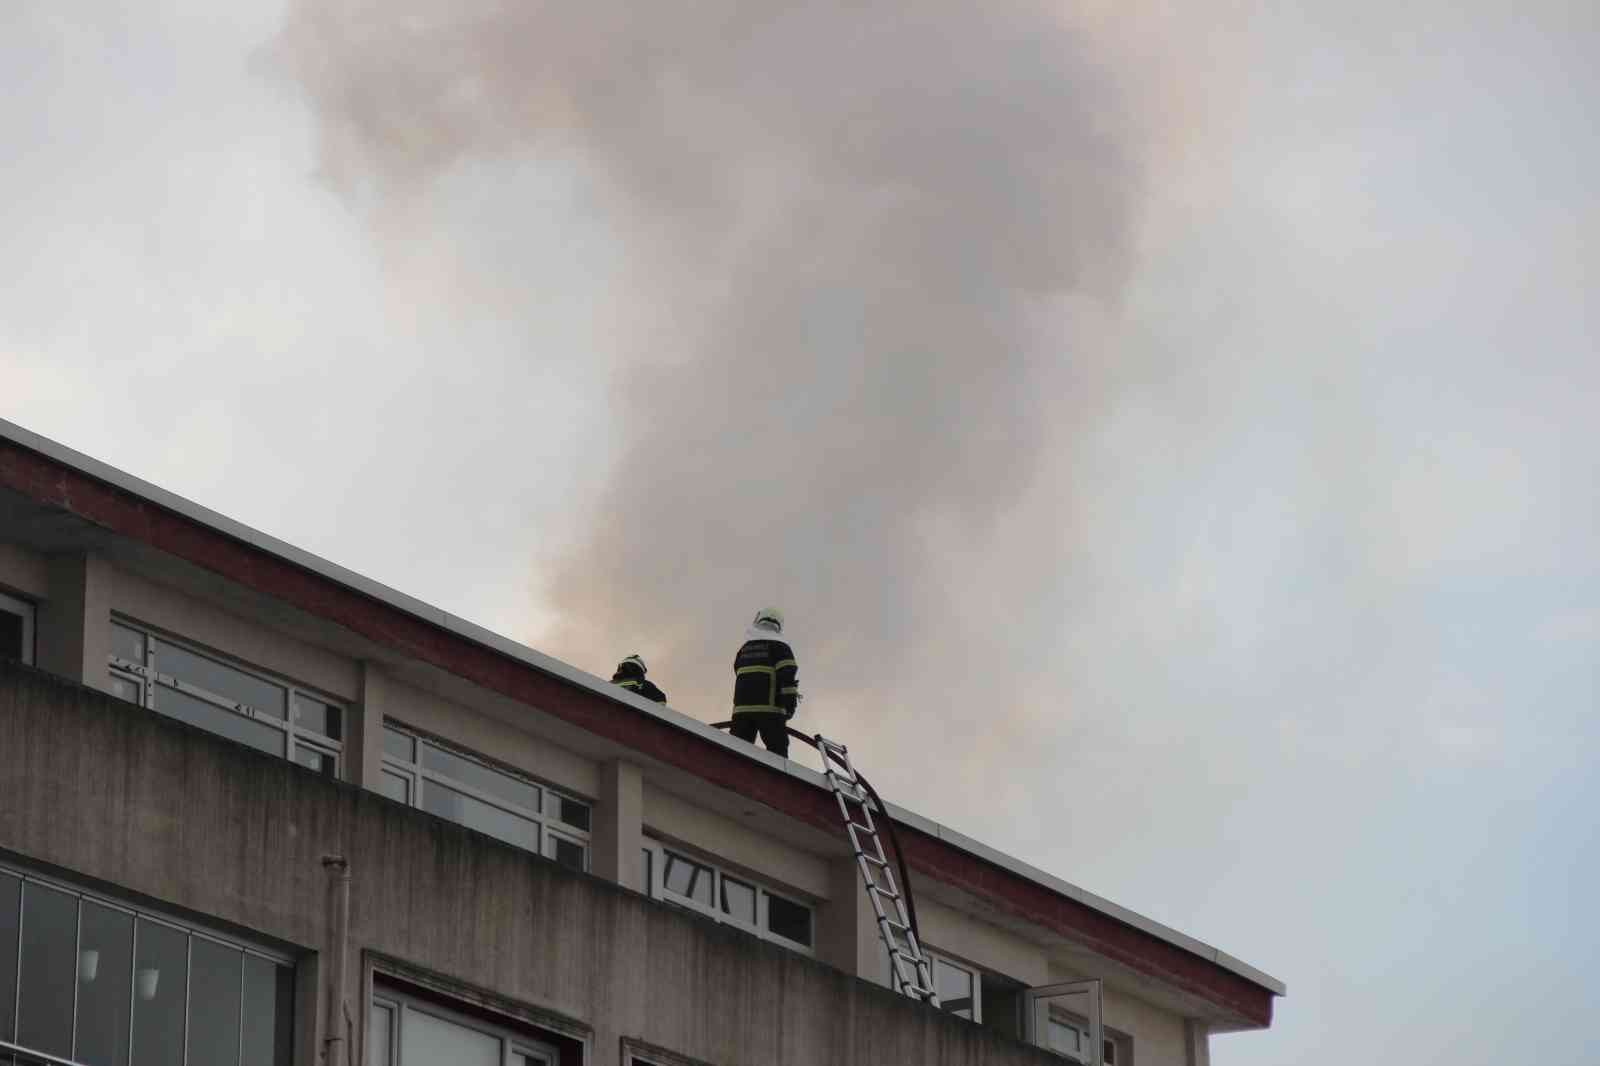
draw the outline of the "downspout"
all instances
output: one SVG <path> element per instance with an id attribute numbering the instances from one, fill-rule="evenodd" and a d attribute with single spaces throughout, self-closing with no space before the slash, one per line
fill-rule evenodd
<path id="1" fill-rule="evenodd" d="M 331 971 L 325 1015 L 324 1066 L 348 1066 L 348 1057 L 352 1053 L 346 1035 L 350 1015 L 345 1003 L 346 966 L 349 931 L 350 874 L 348 862 L 343 856 L 323 856 L 322 863 L 329 877 L 332 935 Z"/>

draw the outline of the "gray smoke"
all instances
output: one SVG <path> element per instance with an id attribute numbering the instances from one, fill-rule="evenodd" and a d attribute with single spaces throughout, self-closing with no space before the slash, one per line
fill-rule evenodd
<path id="1" fill-rule="evenodd" d="M 713 720 L 726 709 L 731 654 L 752 611 L 771 601 L 789 612 L 813 725 L 854 708 L 889 722 L 983 691 L 991 708 L 1029 700 L 993 629 L 998 618 L 1024 622 L 1067 550 L 1067 532 L 1016 526 L 1024 501 L 1053 495 L 1040 460 L 1104 388 L 1105 367 L 1088 324 L 1115 311 L 1151 169 L 1180 134 L 1181 114 L 1156 42 L 1179 29 L 1111 7 L 1070 14 L 1051 4 L 946 2 L 781 4 L 727 0 L 682 4 L 305 1 L 295 4 L 278 47 L 316 107 L 326 177 L 359 201 L 396 205 L 458 167 L 501 159 L 577 167 L 629 264 L 614 296 L 615 333 L 602 356 L 614 359 L 615 461 L 586 525 L 544 590 L 561 621 L 540 644 L 601 674 L 621 655 L 641 650 L 677 707 Z M 1018 650 L 1036 665 L 1048 650 Z"/>

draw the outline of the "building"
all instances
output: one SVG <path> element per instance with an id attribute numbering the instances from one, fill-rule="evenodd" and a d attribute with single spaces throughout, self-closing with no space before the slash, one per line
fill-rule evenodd
<path id="1" fill-rule="evenodd" d="M 1267 1028 L 1281 983 L 1232 957 L 891 804 L 944 1009 L 898 995 L 833 799 L 818 774 L 293 548 L 12 425 L 0 422 L 0 659 L 0 712 L 0 1062 L 156 1066 L 474 1063 L 650 1066 L 934 1063 L 950 1066 L 1099 1061 L 1115 1066 L 1206 1066 L 1210 1033 Z"/>

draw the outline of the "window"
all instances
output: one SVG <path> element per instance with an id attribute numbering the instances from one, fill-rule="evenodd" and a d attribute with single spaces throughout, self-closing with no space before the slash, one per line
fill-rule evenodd
<path id="1" fill-rule="evenodd" d="M 981 1021 L 981 977 L 977 971 L 930 952 L 935 990 L 939 998 L 942 1010 L 973 1021 Z"/>
<path id="2" fill-rule="evenodd" d="M 325 775 L 337 777 L 342 741 L 343 710 L 338 704 L 293 683 L 198 650 L 128 622 L 112 621 L 109 681 L 114 695 L 272 754 L 289 759 Z"/>
<path id="3" fill-rule="evenodd" d="M 29 664 L 34 662 L 34 632 L 35 614 L 33 605 L 25 601 L 0 593 L 0 660 L 8 659 Z"/>
<path id="4" fill-rule="evenodd" d="M 1092 1037 L 1088 1021 L 1079 1017 L 1053 1011 L 1049 1020 L 1048 1049 L 1081 1063 L 1088 1063 Z M 1102 1066 L 1131 1066 L 1131 1037 L 1105 1030 L 1102 1036 Z"/>
<path id="5" fill-rule="evenodd" d="M 391 725 L 385 725 L 383 735 L 384 767 L 378 790 L 396 801 L 425 810 L 579 870 L 586 870 L 591 814 L 589 805 L 517 774 L 493 766 L 468 753 L 460 752 Z"/>
<path id="6" fill-rule="evenodd" d="M 130 1062 L 239 1062 L 243 1066 L 286 1066 L 291 1061 L 294 971 L 287 961 L 206 931 L 18 871 L 0 868 L 0 1049 L 26 1051 L 95 1066 L 124 1066 Z"/>
<path id="7" fill-rule="evenodd" d="M 1101 979 L 1090 979 L 1028 988 L 1023 993 L 1024 1007 L 1025 1039 L 1058 1055 L 1086 1066 L 1102 1066 L 1105 1035 L 1101 1024 L 1103 988 Z"/>
<path id="8" fill-rule="evenodd" d="M 659 1046 L 624 1036 L 622 1043 L 621 1066 L 711 1066 L 702 1060 L 692 1058 Z"/>
<path id="9" fill-rule="evenodd" d="M 555 1048 L 489 1023 L 462 1015 L 430 1003 L 415 1001 L 383 991 L 375 992 L 370 1005 L 367 1045 L 367 1066 L 434 1066 L 446 1063 L 456 1066 L 556 1066 L 560 1058 Z"/>
<path id="10" fill-rule="evenodd" d="M 788 947 L 809 951 L 813 946 L 813 911 L 809 905 L 778 894 L 741 876 L 729 873 L 652 841 L 645 848 L 645 869 L 651 895 L 685 906 Z"/>
<path id="11" fill-rule="evenodd" d="M 935 989 L 940 1000 L 940 1009 L 966 1019 L 982 1022 L 982 1005 L 985 992 L 982 974 L 976 968 L 956 962 L 929 949 L 923 944 L 924 954 L 928 957 Z M 883 956 L 886 974 L 891 987 L 897 986 L 893 971 L 893 963 L 886 951 Z M 907 961 L 905 972 L 910 976 L 916 969 Z"/>
<path id="12" fill-rule="evenodd" d="M 1091 1038 L 1086 1022 L 1061 1017 L 1053 1014 L 1049 1020 L 1048 1027 L 1047 1046 L 1049 1050 L 1080 1062 L 1087 1062 Z"/>

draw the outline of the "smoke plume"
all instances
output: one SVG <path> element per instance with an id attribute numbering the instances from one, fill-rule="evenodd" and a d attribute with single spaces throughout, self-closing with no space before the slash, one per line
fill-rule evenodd
<path id="1" fill-rule="evenodd" d="M 278 46 L 316 107 L 326 177 L 351 195 L 394 205 L 463 165 L 505 160 L 577 168 L 628 265 L 610 298 L 615 327 L 594 354 L 613 361 L 611 468 L 595 507 L 544 589 L 559 622 L 538 644 L 599 674 L 627 652 L 643 652 L 676 707 L 710 720 L 725 715 L 732 654 L 752 611 L 771 602 L 787 610 L 812 727 L 867 713 L 882 727 L 905 725 L 982 694 L 986 714 L 1030 704 L 1041 680 L 1006 666 L 1008 642 L 1034 673 L 1051 654 L 1019 636 L 1068 547 L 1046 457 L 1105 385 L 1097 324 L 1115 315 L 1151 170 L 1180 135 L 1181 110 L 1166 45 L 1179 31 L 1116 6 L 954 2 L 781 4 L 730 0 L 683 4 L 491 2 L 487 0 L 303 0 L 294 6 Z"/>

